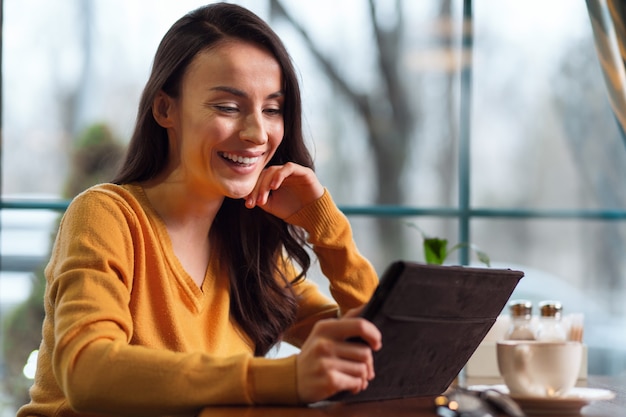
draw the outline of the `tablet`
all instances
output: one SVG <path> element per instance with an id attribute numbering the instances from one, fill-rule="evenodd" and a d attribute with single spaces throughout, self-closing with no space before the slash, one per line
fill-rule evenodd
<path id="1" fill-rule="evenodd" d="M 524 273 L 520 271 L 505 269 L 431 265 L 402 261 L 396 261 L 390 265 L 381 277 L 378 288 L 362 312 L 362 316 L 373 322 L 382 333 L 382 349 L 374 353 L 375 378 L 370 382 L 367 389 L 357 394 L 343 392 L 331 397 L 329 401 L 365 401 L 420 396 L 439 395 L 448 388 L 495 322 Z"/>

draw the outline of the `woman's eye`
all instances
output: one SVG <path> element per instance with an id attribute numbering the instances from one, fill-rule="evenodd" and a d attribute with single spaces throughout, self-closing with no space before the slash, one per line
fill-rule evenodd
<path id="1" fill-rule="evenodd" d="M 228 113 L 234 113 L 238 111 L 238 108 L 233 106 L 217 105 L 215 105 L 214 108 L 221 112 Z"/>
<path id="2" fill-rule="evenodd" d="M 269 108 L 264 111 L 266 114 L 273 115 L 282 115 L 282 109 L 280 108 Z"/>

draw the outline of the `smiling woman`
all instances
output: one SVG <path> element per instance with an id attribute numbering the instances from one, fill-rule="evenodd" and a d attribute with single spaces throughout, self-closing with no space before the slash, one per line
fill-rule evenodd
<path id="1" fill-rule="evenodd" d="M 372 350 L 381 348 L 380 333 L 372 323 L 355 316 L 377 286 L 376 272 L 354 245 L 349 224 L 315 174 L 311 157 L 302 140 L 299 87 L 288 53 L 275 33 L 253 13 L 236 5 L 217 3 L 190 12 L 173 25 L 159 45 L 151 74 L 140 102 L 137 123 L 124 163 L 114 181 L 89 188 L 74 199 L 63 216 L 46 272 L 45 317 L 31 402 L 20 409 L 18 415 L 164 414 L 189 412 L 211 404 L 305 403 L 321 400 L 341 390 L 359 392 L 373 376 Z M 306 246 L 310 245 L 329 281 L 334 301 L 323 295 L 306 277 L 311 261 Z M 264 355 L 282 339 L 302 349 L 297 354 L 275 360 Z M 367 341 L 366 345 L 346 342 L 353 336 Z"/>

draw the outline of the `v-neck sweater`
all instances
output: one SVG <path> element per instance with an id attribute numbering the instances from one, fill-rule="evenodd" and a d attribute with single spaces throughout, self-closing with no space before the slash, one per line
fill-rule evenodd
<path id="1" fill-rule="evenodd" d="M 253 357 L 254 344 L 230 315 L 229 278 L 212 259 L 201 287 L 186 273 L 174 252 L 166 227 L 138 185 L 101 184 L 88 189 L 73 200 L 62 218 L 50 259 L 45 271 L 47 283 L 44 301 L 46 312 L 35 380 L 30 392 L 31 402 L 20 409 L 17 416 L 85 416 L 97 414 L 124 415 L 165 415 L 192 412 L 208 405 L 227 404 L 295 404 L 299 402 L 296 383 L 296 355 L 280 358 Z M 300 347 L 318 319 L 337 317 L 342 312 L 365 303 L 375 290 L 378 279 L 373 267 L 357 250 L 349 223 L 326 189 L 323 196 L 288 218 L 287 222 L 305 229 L 335 302 L 323 295 L 314 283 L 304 278 L 294 286 L 299 305 L 295 324 L 284 335 L 285 341 Z M 295 278 L 296 270 L 291 265 L 286 272 Z"/>

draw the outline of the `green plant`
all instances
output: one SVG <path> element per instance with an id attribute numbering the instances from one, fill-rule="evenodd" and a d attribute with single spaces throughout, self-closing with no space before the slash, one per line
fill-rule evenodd
<path id="1" fill-rule="evenodd" d="M 427 264 L 431 264 L 442 265 L 449 256 L 452 253 L 462 247 L 469 247 L 476 255 L 479 261 L 489 267 L 490 267 L 490 260 L 487 254 L 475 245 L 473 244 L 464 242 L 458 243 L 449 248 L 448 245 L 448 240 L 437 237 L 432 237 L 428 235 L 417 225 L 409 222 L 407 225 L 417 230 L 421 234 L 423 241 L 423 247 L 424 257 Z"/>

